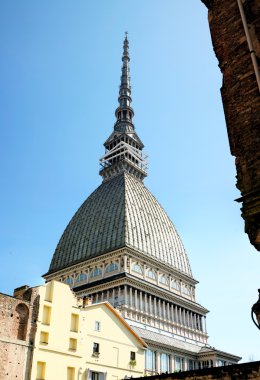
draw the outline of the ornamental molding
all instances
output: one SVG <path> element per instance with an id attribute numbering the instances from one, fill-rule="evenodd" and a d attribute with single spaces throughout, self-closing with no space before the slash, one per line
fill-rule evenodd
<path id="1" fill-rule="evenodd" d="M 184 273 L 173 267 L 170 267 L 169 264 L 165 263 L 154 257 L 144 252 L 140 251 L 139 251 L 128 245 L 127 244 L 126 249 L 127 253 L 132 257 L 139 259 L 142 263 L 144 265 L 149 266 L 148 264 L 149 262 L 151 266 L 154 266 L 157 270 L 161 269 L 163 273 L 174 277 L 178 279 L 178 277 L 183 280 L 187 283 L 192 285 L 196 285 L 200 282 L 198 281 L 192 277 L 189 276 Z"/>
<path id="2" fill-rule="evenodd" d="M 49 274 L 48 273 L 43 275 L 43 279 L 44 278 L 49 281 L 58 277 L 64 276 L 67 275 L 72 272 L 75 273 L 75 271 L 81 271 L 86 269 L 90 269 L 91 264 L 92 265 L 98 265 L 96 264 L 100 262 L 102 263 L 112 257 L 117 257 L 127 252 L 125 247 L 109 252 L 105 253 L 97 257 L 92 258 L 85 260 L 82 261 L 78 263 Z"/>
<path id="3" fill-rule="evenodd" d="M 158 286 L 151 283 L 144 283 L 145 280 L 142 279 L 138 277 L 132 278 L 135 276 L 131 275 L 127 276 L 129 286 L 130 285 L 132 285 L 136 287 L 141 291 L 146 290 L 147 293 L 167 301 L 173 303 L 177 306 L 181 306 L 189 310 L 189 311 L 193 311 L 199 313 L 203 315 L 209 311 L 203 307 L 195 302 L 182 297 L 177 295 L 177 294 L 170 292 L 166 289 L 160 288 Z"/>

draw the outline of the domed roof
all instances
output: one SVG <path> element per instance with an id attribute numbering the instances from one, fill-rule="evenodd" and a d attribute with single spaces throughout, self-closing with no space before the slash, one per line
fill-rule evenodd
<path id="1" fill-rule="evenodd" d="M 102 183 L 85 201 L 73 217 L 64 232 L 56 248 L 48 274 L 88 259 L 100 256 L 105 253 L 123 247 L 130 247 L 172 267 L 192 277 L 189 261 L 180 238 L 172 222 L 155 198 L 142 182 L 126 172 L 122 173 Z"/>

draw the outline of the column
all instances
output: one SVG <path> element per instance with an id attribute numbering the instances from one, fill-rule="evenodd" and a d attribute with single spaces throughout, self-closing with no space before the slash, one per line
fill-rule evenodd
<path id="1" fill-rule="evenodd" d="M 149 295 L 149 313 L 152 314 L 152 297 L 153 296 Z"/>
<path id="2" fill-rule="evenodd" d="M 199 317 L 196 313 L 196 329 L 199 330 Z"/>
<path id="3" fill-rule="evenodd" d="M 175 369 L 175 364 L 174 355 L 170 355 L 170 373 L 173 373 Z"/>
<path id="4" fill-rule="evenodd" d="M 127 285 L 124 285 L 124 300 L 123 301 L 126 306 L 127 304 Z"/>
<path id="5" fill-rule="evenodd" d="M 170 310 L 170 305 L 168 301 L 167 304 L 167 317 L 168 321 L 171 321 Z"/>
<path id="6" fill-rule="evenodd" d="M 115 306 L 115 288 L 113 288 L 112 293 L 112 305 Z"/>
<path id="7" fill-rule="evenodd" d="M 147 298 L 147 294 L 145 291 L 144 298 L 144 305 L 145 305 L 144 309 L 147 314 L 148 308 Z"/>
<path id="8" fill-rule="evenodd" d="M 183 321 L 183 325 L 186 326 L 187 326 L 186 317 L 186 311 L 184 308 L 182 311 Z"/>
<path id="9" fill-rule="evenodd" d="M 154 299 L 154 303 L 153 301 L 154 305 L 154 314 L 156 317 L 157 313 L 157 300 L 155 296 Z"/>
<path id="10" fill-rule="evenodd" d="M 175 316 L 174 320 L 175 318 L 176 323 L 178 323 L 178 318 L 177 307 L 175 304 L 174 308 Z"/>
<path id="11" fill-rule="evenodd" d="M 158 351 L 156 351 L 156 372 L 160 373 L 161 372 L 160 359 L 160 352 Z"/>
<path id="12" fill-rule="evenodd" d="M 131 308 L 133 304 L 132 299 L 132 288 L 130 285 L 129 290 L 129 305 Z"/>
<path id="13" fill-rule="evenodd" d="M 201 332 L 202 330 L 201 317 L 199 314 L 198 318 L 199 324 L 199 328 Z"/>
<path id="14" fill-rule="evenodd" d="M 207 333 L 206 319 L 206 316 L 203 317 L 204 321 L 204 332 Z"/>
<path id="15" fill-rule="evenodd" d="M 109 301 L 109 288 L 107 291 L 107 301 Z"/>
<path id="16" fill-rule="evenodd" d="M 162 300 L 158 299 L 158 309 L 157 313 L 159 317 L 162 317 L 162 314 L 161 301 Z"/>
<path id="17" fill-rule="evenodd" d="M 101 302 L 105 301 L 104 300 L 104 291 L 102 291 L 101 294 Z"/>
<path id="18" fill-rule="evenodd" d="M 189 316 L 190 323 L 190 327 L 193 328 L 193 314 L 191 310 Z"/>
<path id="19" fill-rule="evenodd" d="M 121 305 L 122 305 L 121 294 L 121 286 L 119 286 L 118 289 L 118 304 Z"/>
<path id="20" fill-rule="evenodd" d="M 181 308 L 179 308 L 179 324 L 180 324 L 184 323 L 182 321 Z"/>
<path id="21" fill-rule="evenodd" d="M 137 293 L 137 289 L 135 289 L 135 309 L 138 309 L 138 302 Z"/>
<path id="22" fill-rule="evenodd" d="M 171 307 L 171 318 L 172 322 L 175 321 L 174 312 L 174 307 L 172 303 L 170 309 Z"/>
<path id="23" fill-rule="evenodd" d="M 142 291 L 139 292 L 140 302 L 140 311 L 143 311 L 143 304 L 142 295 Z"/>

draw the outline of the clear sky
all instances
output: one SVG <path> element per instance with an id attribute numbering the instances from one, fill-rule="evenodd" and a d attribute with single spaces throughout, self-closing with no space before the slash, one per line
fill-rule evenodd
<path id="1" fill-rule="evenodd" d="M 129 32 L 131 63 L 131 79 L 135 126 L 149 156 L 149 175 L 145 182 L 172 219 L 182 239 L 190 260 L 194 277 L 201 282 L 197 287 L 197 301 L 210 310 L 207 321 L 210 344 L 219 349 L 242 356 L 244 361 L 260 360 L 259 333 L 250 318 L 251 305 L 256 302 L 259 283 L 259 255 L 249 243 L 240 214 L 240 205 L 233 201 L 241 195 L 236 189 L 234 158 L 230 154 L 220 93 L 221 76 L 212 47 L 205 6 L 199 0 L 185 1 L 159 0 L 76 0 L 51 0 L 41 1 L 0 1 L 0 59 L 1 193 L 0 250 L 1 254 L 0 291 L 11 294 L 13 288 L 26 284 L 33 286 L 42 283 L 41 275 L 47 271 L 53 252 L 64 229 L 78 207 L 101 182 L 98 160 L 104 153 L 103 143 L 113 129 L 121 66 L 122 44 L 125 30 Z"/>

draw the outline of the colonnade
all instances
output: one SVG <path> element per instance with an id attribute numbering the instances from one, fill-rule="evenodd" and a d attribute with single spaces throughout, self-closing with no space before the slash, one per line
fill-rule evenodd
<path id="1" fill-rule="evenodd" d="M 166 300 L 135 288 L 129 285 L 124 285 L 122 286 L 118 286 L 89 295 L 93 303 L 108 301 L 115 307 L 124 307 L 141 313 L 151 317 L 158 318 L 165 322 L 175 323 L 196 330 L 206 333 L 206 322 L 204 316 L 178 305 L 172 303 Z"/>

